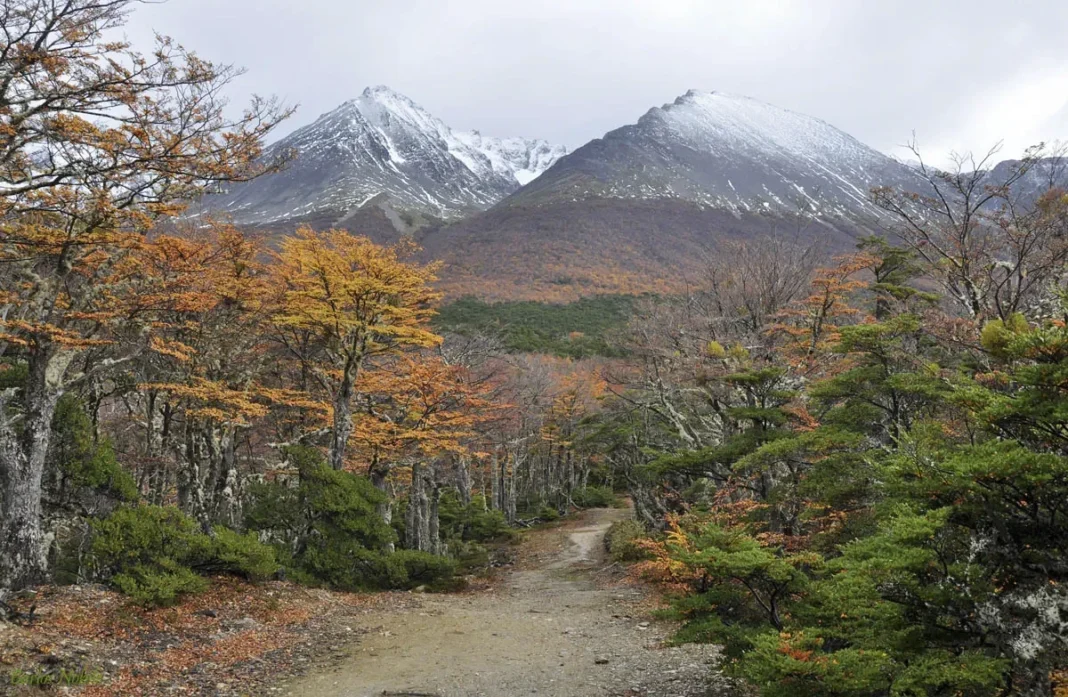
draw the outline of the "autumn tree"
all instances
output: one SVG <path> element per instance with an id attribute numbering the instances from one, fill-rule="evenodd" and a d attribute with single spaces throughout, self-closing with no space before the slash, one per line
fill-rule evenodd
<path id="1" fill-rule="evenodd" d="M 329 447 L 329 464 L 336 469 L 344 468 L 346 450 L 353 427 L 353 403 L 356 382 L 368 359 L 408 349 L 436 345 L 441 339 L 428 328 L 433 302 L 439 297 L 428 285 L 434 278 L 434 268 L 409 262 L 412 246 L 403 243 L 393 247 L 381 247 L 368 239 L 337 230 L 318 232 L 302 227 L 295 236 L 283 241 L 272 269 L 284 296 L 279 310 L 273 319 L 277 337 L 289 356 L 299 361 L 314 386 L 325 394 L 333 413 Z"/>
<path id="2" fill-rule="evenodd" d="M 782 236 L 767 236 L 724 243 L 709 265 L 705 288 L 694 294 L 692 302 L 706 318 L 719 327 L 718 340 L 746 337 L 747 342 L 759 340 L 761 332 L 776 319 L 777 314 L 806 291 L 808 284 L 822 257 L 821 251 L 816 245 L 805 245 Z"/>
<path id="3" fill-rule="evenodd" d="M 264 137 L 287 113 L 274 102 L 256 99 L 242 115 L 231 119 L 221 92 L 240 71 L 204 60 L 162 36 L 147 56 L 109 38 L 125 22 L 132 0 L 9 0 L 0 7 L 0 249 L 4 267 L 0 285 L 4 360 L 27 366 L 24 383 L 3 393 L 0 445 L 0 587 L 13 588 L 38 580 L 46 570 L 40 520 L 41 480 L 56 402 L 65 391 L 132 357 L 146 342 L 129 326 L 134 317 L 115 309 L 131 268 L 125 264 L 160 216 L 178 213 L 186 203 L 217 183 L 251 178 L 267 166 L 258 162 Z M 77 362 L 87 349 L 109 344 L 115 348 L 92 366 Z M 136 339 L 121 347 L 114 343 L 121 332 Z"/>
<path id="4" fill-rule="evenodd" d="M 1062 281 L 1064 265 L 1068 260 L 1068 200 L 1061 175 L 1063 155 L 1041 146 L 1032 147 L 999 178 L 995 178 L 994 162 L 1000 147 L 991 148 L 984 156 L 955 155 L 947 169 L 934 168 L 925 162 L 915 144 L 910 147 L 920 162 L 918 170 L 923 183 L 921 191 L 905 191 L 885 187 L 874 190 L 874 202 L 894 217 L 893 233 L 906 243 L 952 304 L 968 318 L 983 321 L 995 318 L 1005 319 L 1032 304 L 1048 299 L 1049 286 Z M 1042 184 L 1038 198 L 1019 191 L 1032 179 Z"/>
<path id="5" fill-rule="evenodd" d="M 239 508 L 241 469 L 237 450 L 254 425 L 265 427 L 265 419 L 273 410 L 300 409 L 309 420 L 321 419 L 326 409 L 308 396 L 272 381 L 267 368 L 275 362 L 267 336 L 269 323 L 280 295 L 270 282 L 265 263 L 266 250 L 263 237 L 245 233 L 228 224 L 200 221 L 196 228 L 153 238 L 136 257 L 144 280 L 137 292 L 144 302 L 155 308 L 154 350 L 139 357 L 126 374 L 136 388 L 122 400 L 128 408 L 139 410 L 134 421 L 144 424 L 144 443 L 141 458 L 142 479 L 148 478 L 146 489 L 158 500 L 167 491 L 173 470 L 179 505 L 187 513 L 205 522 L 234 522 Z M 173 467 L 160 466 L 169 461 Z"/>
<path id="6" fill-rule="evenodd" d="M 784 349 L 786 353 L 797 357 L 797 360 L 812 360 L 840 337 L 839 330 L 842 324 L 854 321 L 863 313 L 851 303 L 852 296 L 867 285 L 860 277 L 862 271 L 871 267 L 874 262 L 871 258 L 858 254 L 838 259 L 836 266 L 819 269 L 812 280 L 810 294 L 782 311 L 779 322 L 774 329 L 788 337 Z"/>
<path id="7" fill-rule="evenodd" d="M 447 364 L 440 356 L 424 353 L 419 355 L 393 357 L 367 369 L 358 384 L 354 414 L 353 451 L 366 468 L 374 487 L 386 492 L 388 478 L 402 469 L 408 474 L 408 505 L 406 511 L 406 544 L 409 548 L 439 553 L 438 512 L 441 490 L 450 480 L 443 471 L 454 459 L 472 455 L 476 427 L 490 416 L 490 406 L 478 384 L 471 383 L 464 366 Z M 388 500 L 379 506 L 379 512 L 387 523 L 392 519 L 392 505 Z"/>

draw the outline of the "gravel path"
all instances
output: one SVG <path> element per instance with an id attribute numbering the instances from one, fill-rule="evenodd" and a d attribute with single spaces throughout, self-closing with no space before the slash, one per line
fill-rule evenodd
<path id="1" fill-rule="evenodd" d="M 595 580 L 604 567 L 603 537 L 610 524 L 629 515 L 625 509 L 597 509 L 588 511 L 568 526 L 535 534 L 525 547 L 523 568 L 510 572 L 494 590 L 464 595 L 427 595 L 420 607 L 367 615 L 360 642 L 350 657 L 336 667 L 298 680 L 275 692 L 300 697 L 515 697 L 522 694 L 555 697 L 693 697 L 727 693 L 709 665 L 716 659 L 714 646 L 661 647 L 671 628 L 642 617 L 642 590 L 627 586 L 606 587 Z"/>

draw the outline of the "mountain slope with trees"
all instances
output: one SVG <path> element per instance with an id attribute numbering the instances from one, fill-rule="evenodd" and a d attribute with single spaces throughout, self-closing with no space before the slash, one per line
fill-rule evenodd
<path id="1" fill-rule="evenodd" d="M 711 257 L 727 252 L 723 242 L 771 233 L 822 243 L 829 252 L 851 249 L 858 238 L 877 230 L 887 222 L 886 212 L 872 202 L 869 190 L 881 186 L 912 192 L 930 191 L 922 174 L 874 150 L 821 120 L 743 97 L 691 90 L 671 104 L 650 110 L 634 124 L 617 129 L 563 157 L 547 171 L 485 213 L 427 232 L 421 239 L 430 256 L 444 261 L 443 288 L 452 293 L 476 293 L 500 299 L 573 299 L 585 294 L 631 292 L 682 292 L 701 283 Z"/>

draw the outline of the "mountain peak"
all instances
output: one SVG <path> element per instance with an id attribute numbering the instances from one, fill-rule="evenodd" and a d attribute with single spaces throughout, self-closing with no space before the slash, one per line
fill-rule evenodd
<path id="1" fill-rule="evenodd" d="M 385 85 L 378 85 L 365 88 L 360 97 L 354 102 L 373 102 L 390 109 L 395 109 L 399 107 L 403 110 L 414 110 L 429 115 L 427 111 L 407 96 Z"/>
<path id="2" fill-rule="evenodd" d="M 714 91 L 707 91 L 691 88 L 675 99 L 674 104 L 678 105 L 695 99 L 703 95 L 716 94 L 718 93 Z"/>
<path id="3" fill-rule="evenodd" d="M 407 97 L 388 86 L 383 84 L 378 85 L 369 86 L 364 89 L 362 96 L 365 97 L 373 98 L 377 96 L 389 96 L 407 99 Z"/>
<path id="4" fill-rule="evenodd" d="M 881 214 L 869 198 L 871 186 L 910 184 L 915 173 L 822 120 L 746 97 L 723 92 L 691 89 L 671 102 L 651 109 L 634 124 L 617 129 L 564 157 L 551 171 L 512 197 L 527 203 L 596 198 L 649 200 L 664 199 L 680 200 L 737 214 L 790 214 L 806 209 L 822 218 L 869 222 Z"/>
<path id="5" fill-rule="evenodd" d="M 457 132 L 409 98 L 384 84 L 365 88 L 359 97 L 349 100 L 278 142 L 274 147 L 297 152 L 297 157 L 286 170 L 239 186 L 208 204 L 212 207 L 228 211 L 240 222 L 260 223 L 329 211 L 342 214 L 366 205 L 384 205 L 447 219 L 487 208 L 536 177 L 567 152 L 564 148 L 522 138 L 499 139 L 472 133 Z"/>

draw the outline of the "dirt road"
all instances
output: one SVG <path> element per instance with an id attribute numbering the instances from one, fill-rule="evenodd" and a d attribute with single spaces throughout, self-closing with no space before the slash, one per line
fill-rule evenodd
<path id="1" fill-rule="evenodd" d="M 367 616 L 364 635 L 350 658 L 332 671 L 310 675 L 278 690 L 295 697 L 365 697 L 386 695 L 416 697 L 514 697 L 521 694 L 557 697 L 595 697 L 619 695 L 629 697 L 690 697 L 726 693 L 710 684 L 715 649 L 707 646 L 661 647 L 670 628 L 644 618 L 640 606 L 642 591 L 628 587 L 599 587 L 596 576 L 603 571 L 603 536 L 611 523 L 629 514 L 625 509 L 594 509 L 559 529 L 535 533 L 525 546 L 521 568 L 507 574 L 494 590 L 464 595 L 427 595 L 421 607 Z"/>

